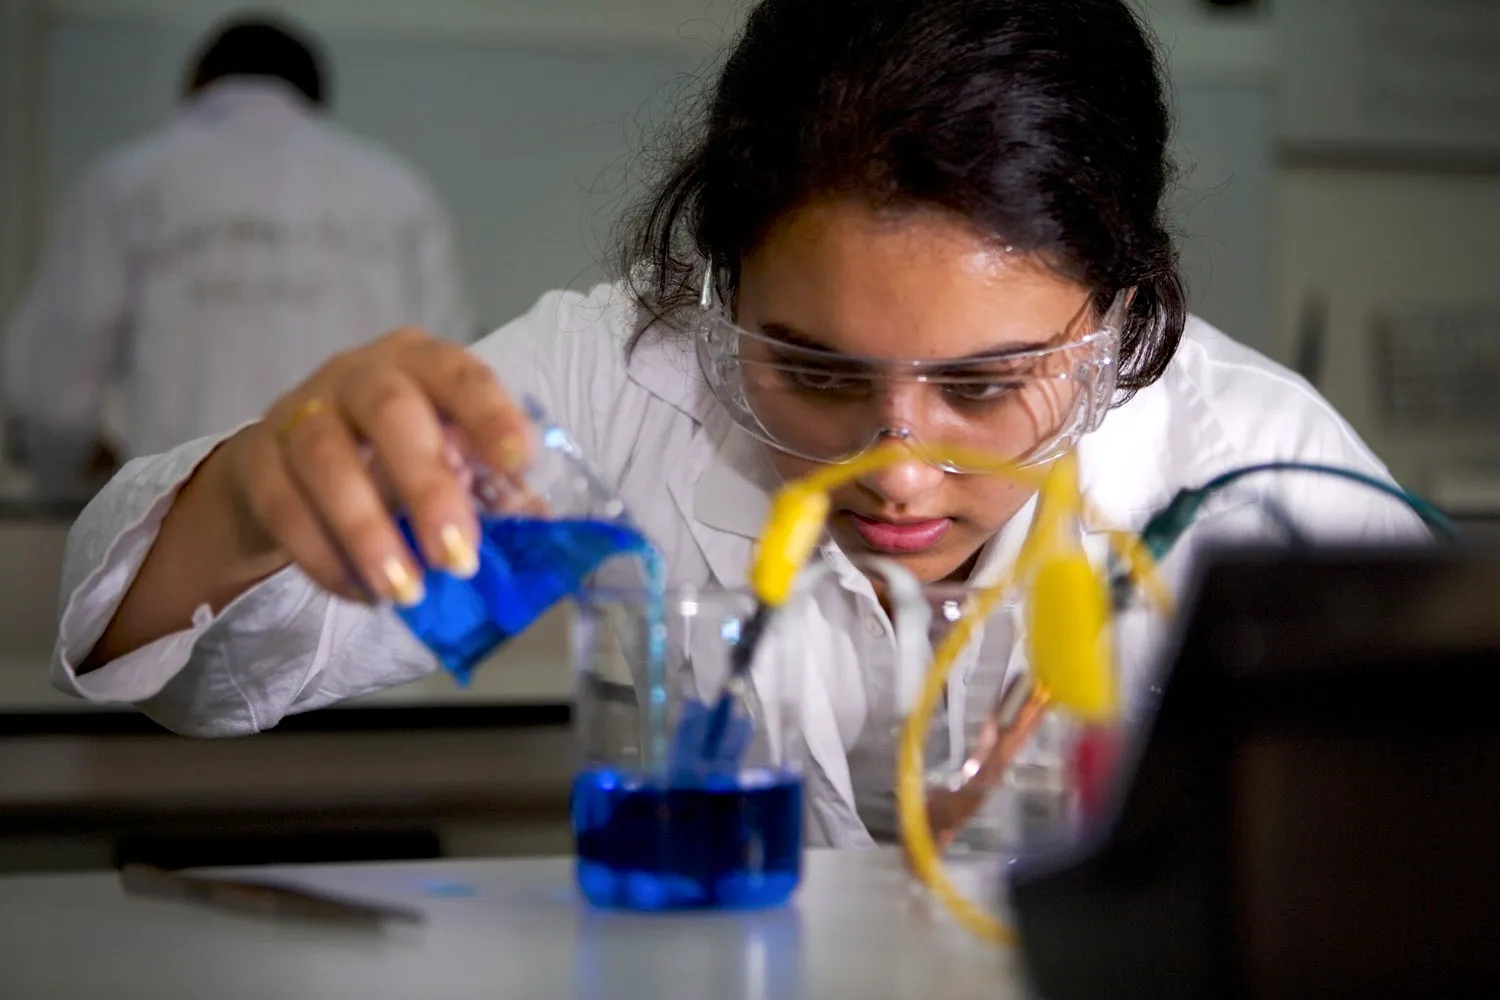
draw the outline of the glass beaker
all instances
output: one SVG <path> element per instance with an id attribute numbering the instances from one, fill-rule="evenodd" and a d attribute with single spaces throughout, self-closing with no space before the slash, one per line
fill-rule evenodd
<path id="1" fill-rule="evenodd" d="M 729 677 L 730 657 L 756 604 L 748 593 L 709 588 L 667 591 L 658 608 L 649 589 L 598 585 L 583 590 L 574 601 L 571 641 L 576 680 L 575 723 L 583 760 L 573 788 L 571 811 L 580 891 L 589 902 L 602 907 L 647 910 L 766 907 L 786 902 L 801 880 L 803 815 L 802 755 L 797 678 L 776 648 L 786 639 L 783 623 L 773 617 L 751 662 L 748 683 L 737 689 L 728 741 L 735 751 L 712 767 L 684 768 L 682 747 L 673 747 L 717 699 Z"/>
<path id="2" fill-rule="evenodd" d="M 942 733 L 939 752 L 928 759 L 927 806 L 936 842 L 951 853 L 1008 851 L 1016 847 L 1019 839 L 1010 813 L 998 792 L 1006 774 L 996 773 L 999 729 L 995 716 L 1014 666 L 1018 666 L 1016 606 L 1007 600 L 978 621 L 970 621 L 971 637 L 948 674 L 945 696 L 932 725 Z M 960 622 L 975 615 L 972 601 L 977 589 L 964 584 L 938 583 L 924 586 L 921 592 L 929 610 L 927 670 L 932 664 L 932 655 Z"/>
<path id="3" fill-rule="evenodd" d="M 628 554 L 640 560 L 645 581 L 659 580 L 663 571 L 657 553 L 629 519 L 622 502 L 586 462 L 577 446 L 562 429 L 549 421 L 534 400 L 525 401 L 539 444 L 525 474 L 517 479 L 472 466 L 472 493 L 481 517 L 477 572 L 468 580 L 424 562 L 407 518 L 398 516 L 398 524 L 423 569 L 424 595 L 415 606 L 395 609 L 400 617 L 459 683 L 466 683 L 475 664 L 525 629 L 561 599 L 577 593 L 591 574 L 610 558 Z"/>
<path id="4" fill-rule="evenodd" d="M 1024 605 L 1013 596 L 1004 599 L 971 625 L 970 639 L 949 672 L 940 725 L 946 732 L 946 754 L 928 760 L 927 811 L 934 835 L 951 863 L 966 855 L 1017 857 L 1054 850 L 1079 836 L 1099 778 L 1085 771 L 1088 766 L 1107 767 L 1107 761 L 1091 762 L 1089 752 L 1102 752 L 1093 738 L 1100 735 L 1068 714 L 1033 698 L 1026 653 Z M 978 586 L 941 583 L 923 586 L 922 593 L 931 613 L 928 629 L 930 648 L 935 651 L 954 627 L 977 613 Z"/>
<path id="5" fill-rule="evenodd" d="M 924 750 L 927 812 L 936 840 L 951 860 L 969 854 L 986 863 L 1044 847 L 1066 831 L 1072 787 L 1065 764 L 1065 733 L 1057 722 L 1025 702 L 1026 659 L 1020 641 L 1023 634 L 1021 608 L 1013 599 L 1004 599 L 976 622 L 971 621 L 968 641 L 949 671 L 942 695 L 927 722 Z M 920 584 L 895 561 L 864 557 L 853 564 L 860 577 L 823 567 L 804 573 L 797 602 L 819 610 L 827 636 L 817 666 L 831 685 L 863 705 L 863 717 L 847 756 L 856 811 L 876 841 L 897 839 L 896 766 L 902 730 L 917 701 L 938 648 L 956 625 L 974 613 L 978 587 L 951 583 Z M 868 583 L 870 592 L 861 598 L 857 593 Z"/>

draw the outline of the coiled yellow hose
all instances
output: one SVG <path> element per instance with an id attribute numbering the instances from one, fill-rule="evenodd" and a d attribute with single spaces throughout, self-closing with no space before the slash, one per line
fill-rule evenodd
<path id="1" fill-rule="evenodd" d="M 992 455 L 961 448 L 915 448 L 902 442 L 876 448 L 847 463 L 825 467 L 783 488 L 774 499 L 751 571 L 751 583 L 759 598 L 772 606 L 781 604 L 816 545 L 825 524 L 831 491 L 860 477 L 909 460 L 931 461 L 1004 477 L 1039 490 L 1038 516 L 1011 571 L 971 596 L 971 603 L 938 646 L 914 707 L 904 723 L 898 753 L 896 784 L 901 835 L 913 874 L 962 926 L 996 944 L 1014 944 L 1015 930 L 958 891 L 945 870 L 926 810 L 924 745 L 928 720 L 936 709 L 952 666 L 973 637 L 975 623 L 986 619 L 1017 582 L 1031 580 L 1048 559 L 1057 570 L 1047 601 L 1053 608 L 1030 634 L 1037 683 L 1057 679 L 1061 690 L 1043 695 L 1095 717 L 1113 709 L 1113 697 L 1102 675 L 1092 679 L 1076 675 L 1082 647 L 1068 636 L 1067 601 L 1078 600 L 1090 619 L 1101 606 L 1106 616 L 1105 584 L 1094 571 L 1080 572 L 1081 547 L 1072 552 L 1058 528 L 1064 518 L 1080 518 L 1095 531 L 1106 531 L 1113 549 L 1147 599 L 1162 613 L 1170 611 L 1171 597 L 1148 552 L 1133 533 L 1109 527 L 1079 496 L 1075 456 L 1068 454 L 1051 469 L 1023 468 Z M 1060 652 L 1046 648 L 1048 641 L 1074 647 Z M 1096 643 L 1094 656 L 1106 655 Z"/>

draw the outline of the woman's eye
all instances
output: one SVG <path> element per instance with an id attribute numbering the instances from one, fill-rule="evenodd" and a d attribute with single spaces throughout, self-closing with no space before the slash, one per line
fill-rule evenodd
<path id="1" fill-rule="evenodd" d="M 965 382 L 951 383 L 943 387 L 949 397 L 965 402 L 991 402 L 996 401 L 1020 389 L 1020 383 L 1013 381 L 987 381 L 983 382 Z"/>
<path id="2" fill-rule="evenodd" d="M 789 371 L 785 374 L 797 387 L 805 390 L 822 392 L 847 391 L 855 387 L 860 380 L 843 373 L 802 368 Z"/>

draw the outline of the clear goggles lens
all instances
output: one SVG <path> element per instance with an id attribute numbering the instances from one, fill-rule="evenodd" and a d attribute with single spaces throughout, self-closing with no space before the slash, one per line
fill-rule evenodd
<path id="1" fill-rule="evenodd" d="M 884 440 L 903 439 L 918 457 L 953 472 L 978 471 L 944 459 L 943 448 L 987 455 L 1026 465 L 1048 462 L 1073 446 L 1081 436 L 1097 427 L 1110 405 L 1116 386 L 1119 327 L 1128 297 L 1121 293 L 1099 330 L 1042 348 L 961 361 L 898 361 L 862 358 L 787 344 L 768 335 L 739 328 L 712 306 L 701 311 L 696 345 L 703 374 L 736 423 L 767 444 L 796 457 L 827 464 L 847 461 Z"/>

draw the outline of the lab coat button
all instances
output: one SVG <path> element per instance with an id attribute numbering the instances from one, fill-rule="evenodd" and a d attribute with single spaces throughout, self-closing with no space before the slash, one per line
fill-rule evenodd
<path id="1" fill-rule="evenodd" d="M 873 615 L 866 615 L 864 618 L 864 625 L 867 632 L 873 637 L 879 637 L 884 635 L 885 630 L 883 625 L 877 617 Z"/>

